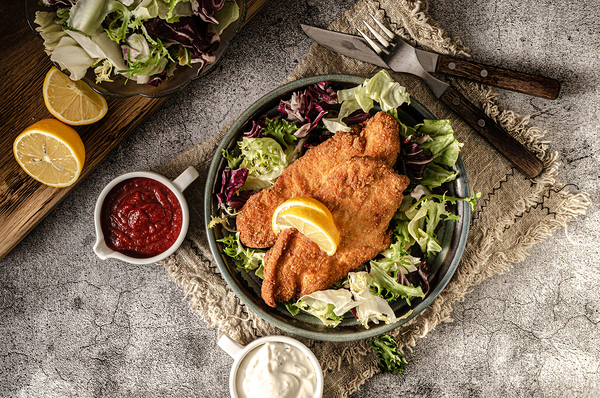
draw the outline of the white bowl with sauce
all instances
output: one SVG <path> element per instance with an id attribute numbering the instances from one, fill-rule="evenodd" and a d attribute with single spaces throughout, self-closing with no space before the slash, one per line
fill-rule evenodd
<path id="1" fill-rule="evenodd" d="M 237 343 L 226 335 L 222 335 L 218 342 L 219 346 L 234 359 L 229 381 L 230 393 L 232 398 L 322 398 L 324 385 L 322 368 L 313 352 L 305 345 L 299 341 L 285 336 L 270 336 L 257 339 L 245 347 Z"/>
<path id="2" fill-rule="evenodd" d="M 94 214 L 96 235 L 97 239 L 93 249 L 99 258 L 103 260 L 113 258 L 136 264 L 150 264 L 164 259 L 176 251 L 186 236 L 189 224 L 189 210 L 183 192 L 199 175 L 196 169 L 190 166 L 173 181 L 159 174 L 146 171 L 137 171 L 124 174 L 112 180 L 103 190 L 97 200 Z M 134 251 L 130 256 L 127 252 L 122 252 L 112 244 L 103 227 L 104 203 L 108 196 L 121 185 L 137 179 L 146 180 L 164 189 L 163 193 L 173 198 L 171 202 L 176 202 L 178 214 L 177 219 L 180 224 L 179 233 L 170 240 L 170 246 L 148 255 L 138 255 Z M 132 211 L 129 218 L 123 224 L 139 221 L 140 217 Z M 144 209 L 140 208 L 138 212 L 141 216 L 147 216 Z M 134 231 L 131 233 L 138 233 L 141 231 Z"/>

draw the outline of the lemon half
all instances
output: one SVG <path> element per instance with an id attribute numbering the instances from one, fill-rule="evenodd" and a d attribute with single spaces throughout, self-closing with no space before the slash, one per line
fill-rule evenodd
<path id="1" fill-rule="evenodd" d="M 52 67 L 45 77 L 43 88 L 43 95 L 45 104 L 50 113 L 59 120 L 70 125 L 87 125 L 98 121 L 104 117 L 108 110 L 108 106 L 104 97 L 93 90 L 84 81 L 74 81 L 55 67 Z"/>
<path id="2" fill-rule="evenodd" d="M 32 125 L 23 131 L 15 140 L 13 144 L 13 152 L 16 159 L 25 172 L 35 179 L 44 184 L 55 187 L 65 187 L 74 183 L 79 177 L 85 161 L 85 147 L 78 133 L 71 127 L 55 119 L 44 119 Z"/>

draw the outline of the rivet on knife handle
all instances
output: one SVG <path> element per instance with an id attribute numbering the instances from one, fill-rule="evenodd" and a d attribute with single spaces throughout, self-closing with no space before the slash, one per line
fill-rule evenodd
<path id="1" fill-rule="evenodd" d="M 543 168 L 543 163 L 530 151 L 513 137 L 501 128 L 480 109 L 467 100 L 465 97 L 452 87 L 449 87 L 440 98 L 443 102 L 458 114 L 475 130 L 518 168 L 526 177 L 531 178 L 537 177 L 541 172 Z"/>
<path id="2" fill-rule="evenodd" d="M 436 69 L 436 72 L 469 79 L 490 85 L 514 91 L 547 99 L 554 99 L 558 96 L 560 89 L 560 83 L 556 80 L 548 78 L 494 67 L 454 58 L 440 54 Z"/>

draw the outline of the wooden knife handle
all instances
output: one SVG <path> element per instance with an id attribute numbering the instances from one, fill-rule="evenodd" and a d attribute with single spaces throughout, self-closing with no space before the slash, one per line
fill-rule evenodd
<path id="1" fill-rule="evenodd" d="M 522 144 L 504 130 L 502 129 L 480 109 L 475 106 L 456 90 L 450 86 L 442 95 L 440 99 L 460 116 L 475 130 L 481 135 L 527 177 L 533 178 L 539 175 L 543 168 L 543 163 L 531 152 Z"/>
<path id="2" fill-rule="evenodd" d="M 560 89 L 560 83 L 556 80 L 549 78 L 489 66 L 459 59 L 449 57 L 444 55 L 440 55 L 436 69 L 437 72 L 459 77 L 465 78 L 498 87 L 547 99 L 554 99 L 558 96 Z"/>

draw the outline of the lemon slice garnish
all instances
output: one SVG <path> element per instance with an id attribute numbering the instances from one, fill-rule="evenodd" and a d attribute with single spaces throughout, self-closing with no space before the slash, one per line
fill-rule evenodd
<path id="1" fill-rule="evenodd" d="M 277 235 L 281 230 L 276 223 L 277 218 L 280 213 L 289 208 L 294 207 L 301 207 L 310 208 L 320 212 L 331 218 L 331 213 L 327 207 L 322 203 L 316 199 L 309 197 L 295 197 L 287 200 L 277 207 L 274 212 L 272 218 L 272 226 L 273 230 Z"/>
<path id="2" fill-rule="evenodd" d="M 297 229 L 320 247 L 325 252 L 330 256 L 336 252 L 340 239 L 339 232 L 335 224 L 331 213 L 326 206 L 317 200 L 312 198 L 303 197 L 288 200 L 281 205 L 275 210 L 272 221 L 274 233 L 279 233 L 282 229 L 293 228 Z"/>

